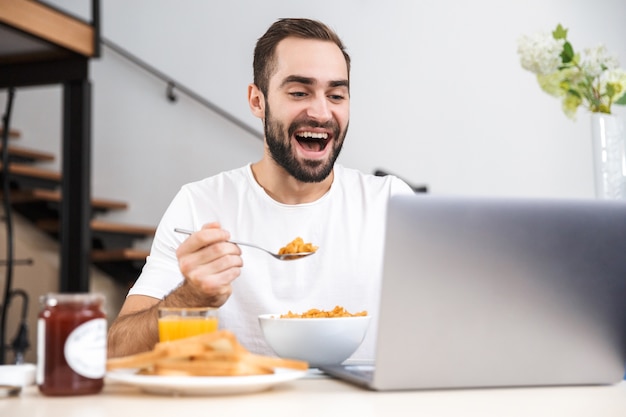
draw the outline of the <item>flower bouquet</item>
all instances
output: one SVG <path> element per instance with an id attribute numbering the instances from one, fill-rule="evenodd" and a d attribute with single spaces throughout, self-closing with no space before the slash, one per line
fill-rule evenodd
<path id="1" fill-rule="evenodd" d="M 586 48 L 583 55 L 575 52 L 571 44 L 567 39 L 567 31 L 560 23 L 551 34 L 541 33 L 530 36 L 522 36 L 518 42 L 518 51 L 522 67 L 535 74 L 542 90 L 551 95 L 561 99 L 563 112 L 570 118 L 574 120 L 579 106 L 583 106 L 593 113 L 600 113 L 611 114 L 611 108 L 613 104 L 626 105 L 626 71 L 620 68 L 617 58 L 609 54 L 605 46 L 601 44 L 593 48 Z"/>

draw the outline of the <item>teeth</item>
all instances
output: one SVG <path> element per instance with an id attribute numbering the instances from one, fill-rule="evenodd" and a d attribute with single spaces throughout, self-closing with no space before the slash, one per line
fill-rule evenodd
<path id="1" fill-rule="evenodd" d="M 297 134 L 297 136 L 305 138 L 323 139 L 327 139 L 328 135 L 327 133 L 304 132 L 303 132 Z"/>

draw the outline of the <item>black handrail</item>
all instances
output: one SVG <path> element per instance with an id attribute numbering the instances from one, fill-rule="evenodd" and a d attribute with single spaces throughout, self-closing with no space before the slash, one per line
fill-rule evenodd
<path id="1" fill-rule="evenodd" d="M 166 97 L 171 101 L 175 101 L 176 97 L 174 93 L 174 89 L 183 93 L 208 108 L 212 111 L 226 119 L 238 127 L 258 138 L 263 140 L 263 134 L 215 104 L 196 93 L 191 89 L 174 80 L 166 74 L 157 69 L 126 50 L 108 39 L 101 37 L 101 43 L 119 55 L 132 62 L 165 82 L 167 88 Z"/>
<path id="2" fill-rule="evenodd" d="M 92 20 L 91 24 L 93 28 L 94 32 L 94 38 L 93 42 L 94 50 L 93 57 L 101 57 L 101 47 L 100 49 L 101 41 L 101 37 L 100 0 L 92 0 Z"/>
<path id="3" fill-rule="evenodd" d="M 428 187 L 427 185 L 419 184 L 413 184 L 409 182 L 405 179 L 400 177 L 397 175 L 381 169 L 377 169 L 374 171 L 374 175 L 377 176 L 383 177 L 387 175 L 394 175 L 401 179 L 405 182 L 412 188 L 415 193 L 428 193 Z"/>

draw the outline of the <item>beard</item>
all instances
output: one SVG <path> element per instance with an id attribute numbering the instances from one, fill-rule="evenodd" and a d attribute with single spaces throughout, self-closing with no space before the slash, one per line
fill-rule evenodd
<path id="1" fill-rule="evenodd" d="M 287 130 L 282 122 L 273 119 L 267 101 L 266 103 L 264 133 L 271 156 L 276 163 L 282 167 L 292 176 L 299 181 L 307 183 L 316 183 L 321 182 L 329 176 L 341 151 L 348 127 L 342 132 L 336 121 L 332 120 L 323 124 L 309 119 L 303 118 L 294 120 Z M 324 146 L 333 146 L 327 160 L 315 160 L 307 159 L 299 160 L 290 139 L 294 132 L 302 127 L 321 128 L 331 129 L 333 133 L 333 140 Z"/>

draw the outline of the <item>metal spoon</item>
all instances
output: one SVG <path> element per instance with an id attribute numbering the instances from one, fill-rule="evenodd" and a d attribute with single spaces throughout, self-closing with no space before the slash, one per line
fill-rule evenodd
<path id="1" fill-rule="evenodd" d="M 278 254 L 270 251 L 266 249 L 253 244 L 231 240 L 228 242 L 238 245 L 245 246 L 257 249 L 263 251 L 277 259 L 285 261 L 300 259 L 314 254 L 316 252 L 306 252 L 292 253 Z M 188 230 L 179 228 L 175 228 L 174 231 L 180 233 L 190 235 L 195 232 Z"/>

